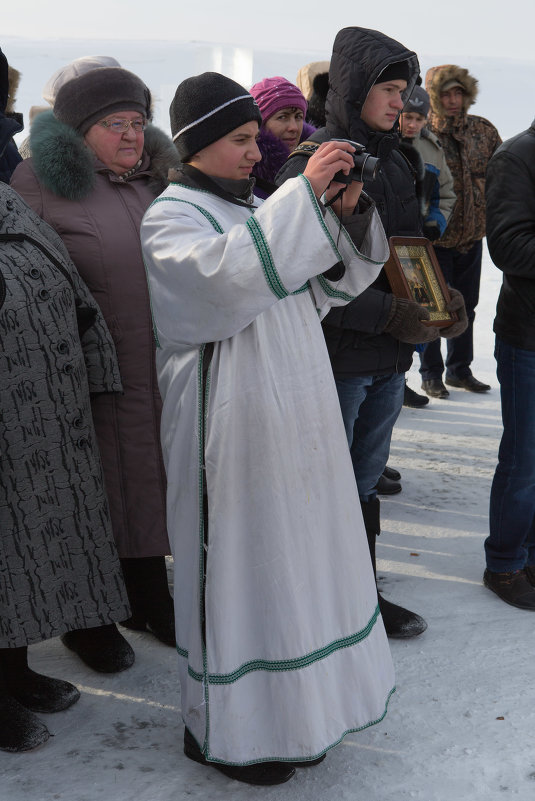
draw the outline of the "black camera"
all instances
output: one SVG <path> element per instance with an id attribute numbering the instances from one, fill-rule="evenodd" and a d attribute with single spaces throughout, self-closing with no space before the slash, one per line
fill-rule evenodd
<path id="1" fill-rule="evenodd" d="M 353 158 L 354 166 L 347 175 L 341 170 L 335 174 L 333 181 L 344 184 L 349 184 L 354 181 L 363 182 L 375 179 L 377 171 L 380 165 L 380 160 L 372 156 L 365 151 L 365 147 L 359 143 L 346 139 L 336 138 L 330 141 L 348 142 L 355 148 L 354 152 L 350 154 Z"/>

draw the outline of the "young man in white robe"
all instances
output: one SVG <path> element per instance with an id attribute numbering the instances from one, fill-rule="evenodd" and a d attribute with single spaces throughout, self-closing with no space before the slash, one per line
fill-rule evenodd
<path id="1" fill-rule="evenodd" d="M 261 116 L 253 98 L 237 83 L 217 73 L 206 73 L 181 83 L 171 106 L 171 129 L 183 166 L 145 215 L 141 235 L 153 310 L 159 384 L 163 400 L 162 441 L 168 480 L 168 526 L 174 554 L 177 637 L 186 756 L 251 784 L 276 784 L 290 779 L 297 766 L 316 764 L 346 735 L 382 720 L 394 685 L 393 668 L 383 626 L 338 399 L 320 323 L 331 306 L 346 303 L 372 283 L 388 255 L 387 241 L 373 204 L 361 194 L 361 184 L 353 182 L 331 209 L 324 206 L 343 186 L 332 179 L 339 170 L 348 174 L 353 164 L 350 143 L 326 142 L 310 159 L 303 175 L 291 180 L 263 203 L 253 196 L 252 166 L 261 158 L 256 143 Z M 355 246 L 333 209 L 353 229 Z"/>

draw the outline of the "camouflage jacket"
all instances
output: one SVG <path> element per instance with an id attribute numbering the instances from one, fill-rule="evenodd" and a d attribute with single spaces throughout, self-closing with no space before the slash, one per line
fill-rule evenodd
<path id="1" fill-rule="evenodd" d="M 485 118 L 467 113 L 468 107 L 475 101 L 477 81 L 464 70 L 454 65 L 445 65 L 428 70 L 426 84 L 430 96 L 432 109 L 427 127 L 438 137 L 454 180 L 454 190 L 457 199 L 445 233 L 435 244 L 465 252 L 476 242 L 485 236 L 485 176 L 487 163 L 501 142 L 497 129 Z M 439 98 L 441 86 L 451 79 L 458 80 L 465 88 L 465 101 L 462 113 L 454 117 L 444 116 Z"/>

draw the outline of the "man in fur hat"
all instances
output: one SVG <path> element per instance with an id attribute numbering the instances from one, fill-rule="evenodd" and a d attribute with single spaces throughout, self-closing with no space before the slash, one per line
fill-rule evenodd
<path id="1" fill-rule="evenodd" d="M 448 284 L 461 292 L 465 301 L 469 324 L 464 334 L 448 341 L 445 383 L 450 386 L 480 393 L 490 390 L 490 386 L 479 381 L 472 375 L 471 364 L 473 357 L 473 325 L 479 294 L 482 248 L 482 240 L 485 235 L 485 171 L 489 160 L 501 141 L 498 131 L 487 119 L 467 113 L 469 108 L 475 101 L 477 94 L 477 80 L 465 69 L 455 65 L 442 65 L 429 69 L 426 76 L 426 88 L 430 96 L 431 110 L 428 127 L 438 137 L 454 179 L 454 190 L 457 200 L 446 230 L 435 246 L 438 260 Z M 421 358 L 422 388 L 432 397 L 446 398 L 450 394 L 442 380 L 444 365 L 440 350 L 440 338 L 426 346 Z"/>

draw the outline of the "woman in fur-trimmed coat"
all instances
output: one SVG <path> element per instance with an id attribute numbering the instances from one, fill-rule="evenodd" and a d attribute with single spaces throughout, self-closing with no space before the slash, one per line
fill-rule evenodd
<path id="1" fill-rule="evenodd" d="M 151 202 L 166 186 L 168 168 L 178 162 L 176 151 L 166 135 L 146 123 L 150 116 L 150 92 L 138 77 L 118 67 L 100 68 L 67 82 L 58 93 L 53 111 L 42 113 L 33 124 L 30 141 L 32 156 L 18 166 L 11 183 L 37 213 L 59 233 L 81 275 L 102 310 L 117 349 L 124 393 L 117 396 L 99 395 L 93 398 L 92 411 L 102 458 L 114 532 L 133 614 L 128 624 L 133 628 L 152 631 L 161 640 L 174 645 L 174 625 L 165 569 L 165 555 L 169 553 L 165 509 L 166 481 L 159 441 L 161 405 L 154 364 L 154 345 L 149 298 L 139 239 L 140 221 Z"/>

